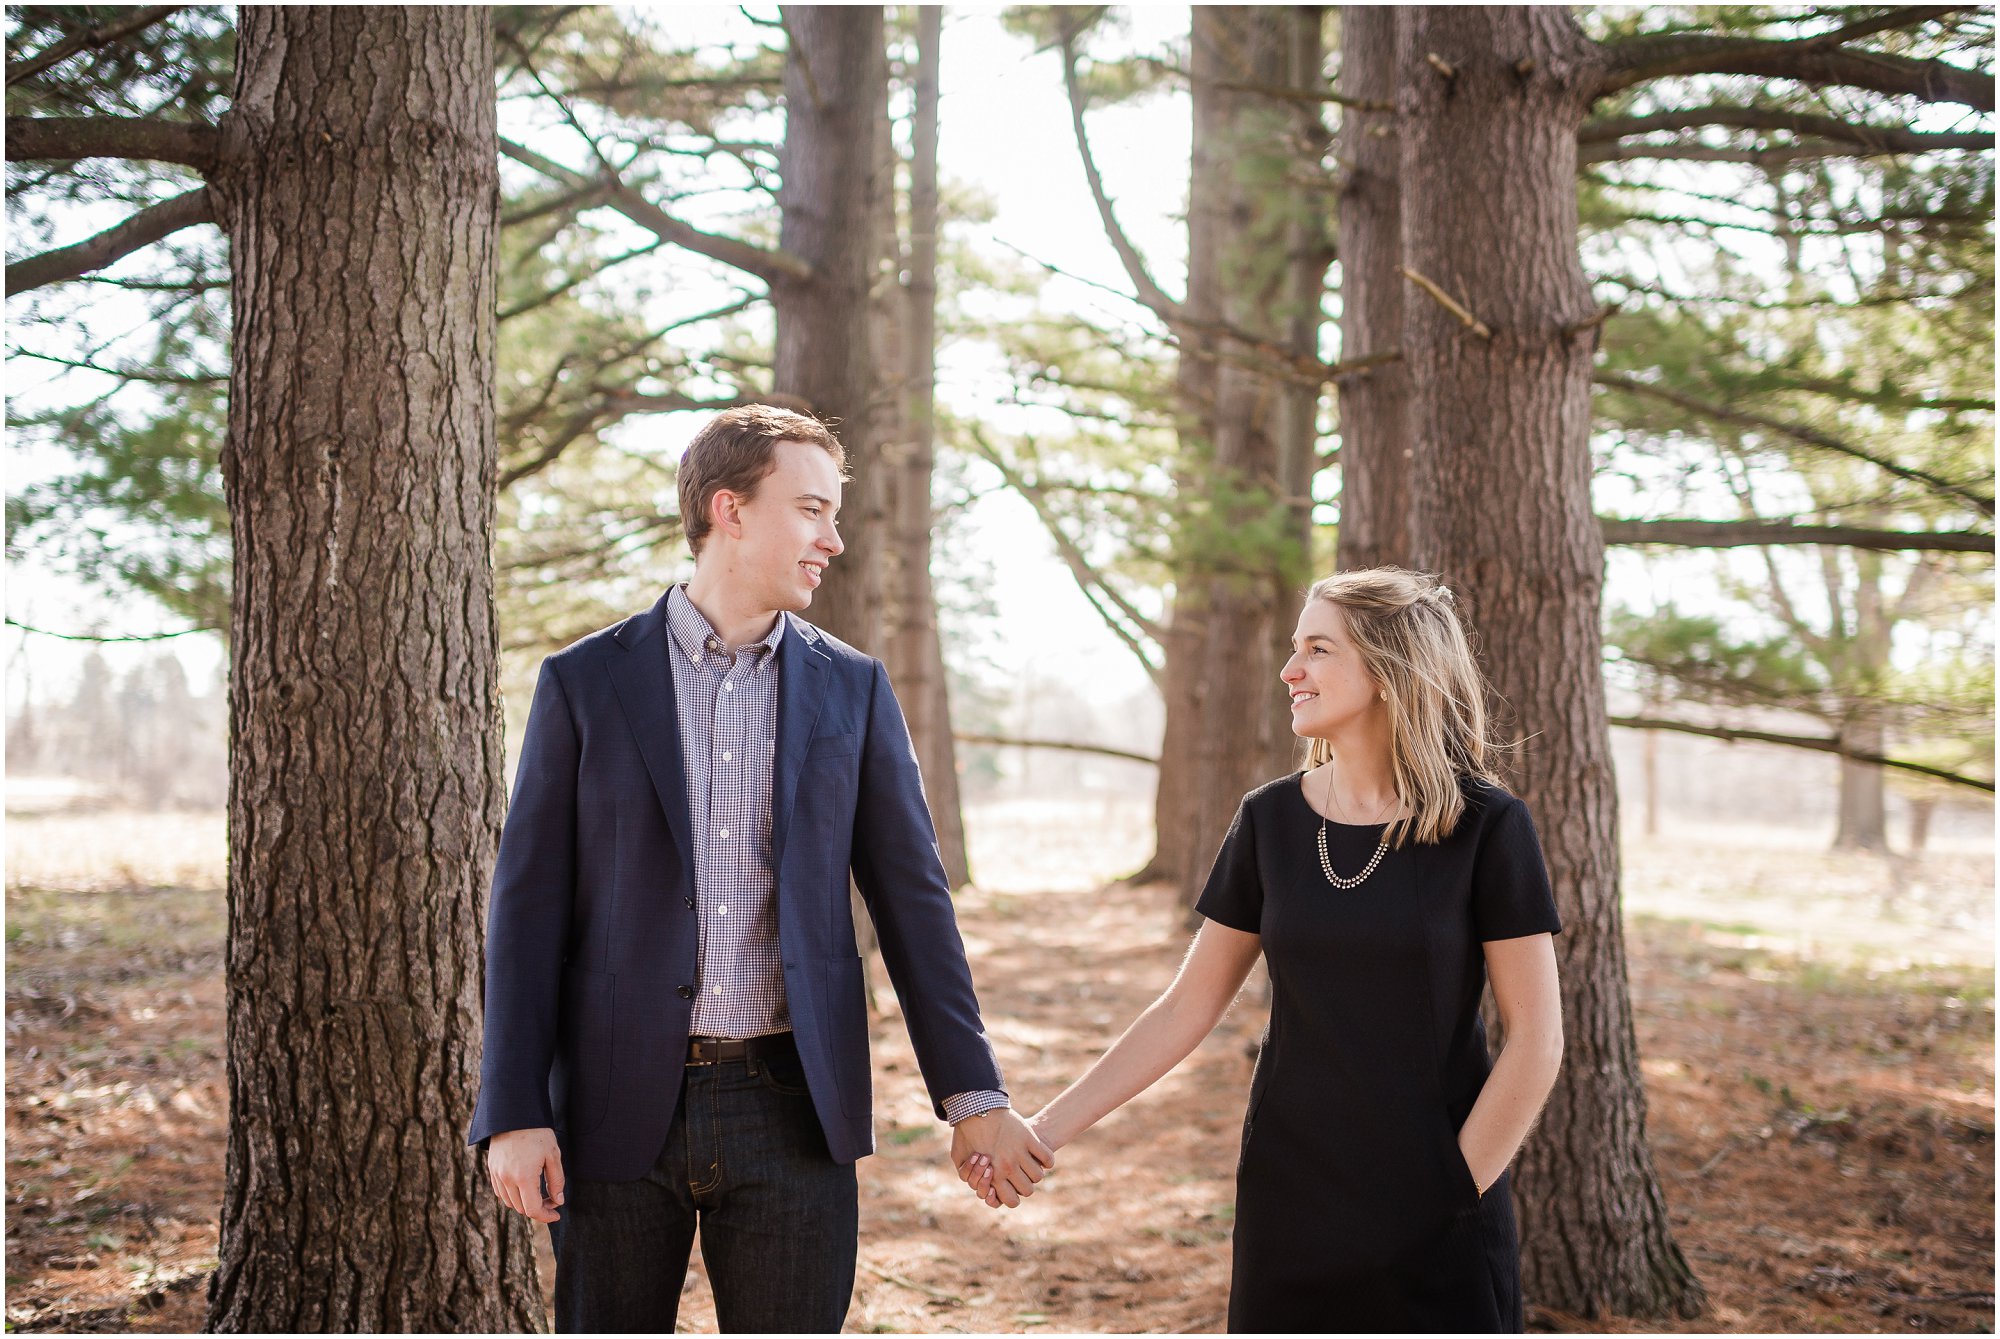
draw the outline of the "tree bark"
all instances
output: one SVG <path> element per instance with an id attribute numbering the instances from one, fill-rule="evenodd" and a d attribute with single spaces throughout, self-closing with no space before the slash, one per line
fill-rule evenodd
<path id="1" fill-rule="evenodd" d="M 935 442 L 936 289 L 938 206 L 938 113 L 942 7 L 931 5 L 917 8 L 917 60 L 910 174 L 906 283 L 890 288 L 902 337 L 902 359 L 892 367 L 901 380 L 893 389 L 900 432 L 893 461 L 885 461 L 888 538 L 883 554 L 885 585 L 891 592 L 884 624 L 884 654 L 911 730 L 947 876 L 955 889 L 970 882 L 946 679 L 931 576 Z"/>
<path id="2" fill-rule="evenodd" d="M 1337 156 L 1341 178 L 1337 214 L 1341 283 L 1341 357 L 1345 359 L 1400 348 L 1402 320 L 1400 158 L 1395 116 L 1349 104 L 1342 109 Z M 1398 360 L 1341 381 L 1337 392 L 1341 487 L 1336 566 L 1346 571 L 1389 564 L 1410 566 L 1410 475 L 1413 459 L 1408 362 Z M 1392 104 L 1395 91 L 1395 9 L 1373 5 L 1341 7 L 1339 93 L 1357 103 Z"/>
<path id="3" fill-rule="evenodd" d="M 477 1078 L 484 904 L 505 798 L 492 571 L 497 163 L 491 14 L 483 7 L 243 7 L 235 94 L 212 187 L 231 241 L 234 357 L 224 478 L 233 527 L 227 1053 L 230 1117 L 219 1253 L 206 1325 L 213 1331 L 512 1331 L 545 1327 L 528 1224 L 500 1208 L 465 1137 Z"/>
<path id="4" fill-rule="evenodd" d="M 1298 749 L 1277 675 L 1309 570 L 1310 470 L 1315 454 L 1318 388 L 1261 369 L 1232 335 L 1216 334 L 1199 355 L 1211 364 L 1206 437 L 1183 442 L 1183 456 L 1205 474 L 1205 505 L 1193 514 L 1184 567 L 1201 591 L 1197 744 L 1191 759 L 1166 756 L 1166 766 L 1193 762 L 1193 803 L 1183 825 L 1193 858 L 1180 870 L 1182 899 L 1191 908 L 1242 794 L 1290 768 Z M 1191 56 L 1194 126 L 1190 197 L 1190 314 L 1309 359 L 1315 358 L 1326 250 L 1310 195 L 1291 183 L 1302 136 L 1323 137 L 1316 110 L 1248 91 L 1258 87 L 1310 87 L 1320 79 L 1320 11 L 1317 7 L 1197 6 L 1192 11 Z"/>
<path id="5" fill-rule="evenodd" d="M 1911 799 L 1909 808 L 1907 852 L 1911 856 L 1918 856 L 1926 852 L 1933 820 L 1939 803 L 1935 796 L 1923 796 Z"/>
<path id="6" fill-rule="evenodd" d="M 1577 130 L 1602 73 L 1599 55 L 1562 8 L 1414 6 L 1396 11 L 1405 266 L 1465 309 L 1486 335 L 1414 280 L 1404 285 L 1403 339 L 1414 395 L 1413 535 L 1418 562 L 1446 576 L 1478 631 L 1486 670 L 1508 709 L 1502 726 L 1518 747 L 1511 780 L 1539 825 L 1565 929 L 1558 939 L 1567 1052 L 1561 1077 L 1515 1166 L 1526 1293 L 1535 1303 L 1582 1315 L 1698 1315 L 1704 1294 L 1674 1242 L 1644 1133 L 1645 1110 L 1620 923 L 1617 806 L 1606 721 L 1599 624 L 1604 544 L 1590 505 L 1591 336 L 1568 333 L 1596 309 L 1579 262 L 1574 162 Z"/>
<path id="7" fill-rule="evenodd" d="M 809 616 L 815 624 L 864 651 L 880 651 L 881 580 L 878 554 L 884 497 L 870 421 L 872 378 L 869 288 L 878 244 L 877 199 L 889 188 L 877 150 L 877 129 L 886 114 L 886 58 L 881 7 L 798 5 L 781 9 L 789 43 L 784 75 L 786 127 L 781 157 L 781 250 L 811 267 L 808 280 L 773 275 L 770 291 L 776 314 L 775 390 L 806 402 L 817 416 L 834 425 L 846 449 L 851 479 L 844 489 L 840 523 L 846 552 L 830 568 Z"/>
<path id="8" fill-rule="evenodd" d="M 1839 649 L 1839 680 L 1854 686 L 1856 704 L 1838 726 L 1837 739 L 1841 749 L 1880 755 L 1884 752 L 1885 733 L 1881 717 L 1863 699 L 1867 689 L 1880 683 L 1888 673 L 1892 622 L 1882 594 L 1882 556 L 1869 552 L 1857 552 L 1852 556 L 1858 573 L 1852 596 L 1851 635 Z M 1884 776 L 1882 767 L 1843 756 L 1840 769 L 1840 784 L 1834 849 L 1879 852 L 1888 850 Z M 1828 592 L 1838 631 L 1839 612 L 1843 603 L 1838 562 L 1826 563 Z"/>

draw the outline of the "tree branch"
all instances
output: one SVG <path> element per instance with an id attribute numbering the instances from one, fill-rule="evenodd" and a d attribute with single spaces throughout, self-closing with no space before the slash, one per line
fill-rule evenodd
<path id="1" fill-rule="evenodd" d="M 1785 131 L 1860 146 L 1879 153 L 1919 153 L 1939 150 L 1992 148 L 1995 139 L 1991 133 L 1965 132 L 1920 132 L 1905 126 L 1877 127 L 1845 121 L 1837 117 L 1744 106 L 1719 105 L 1644 116 L 1603 118 L 1584 123 L 1578 141 L 1589 146 L 1639 135 L 1715 127 L 1732 129 Z"/>
<path id="2" fill-rule="evenodd" d="M 1716 146 L 1693 144 L 1657 145 L 1642 143 L 1604 143 L 1583 149 L 1578 156 L 1579 167 L 1597 163 L 1652 160 L 1738 163 L 1769 167 L 1839 158 L 1862 158 L 1912 151 L 1869 148 L 1850 143 L 1826 142 L 1744 147 Z M 1939 136 L 1970 141 L 1947 147 L 1971 149 L 1992 149 L 1993 135 Z"/>
<path id="3" fill-rule="evenodd" d="M 1212 348 L 1181 348 L 1186 356 L 1213 359 L 1247 367 L 1266 376 L 1282 376 L 1312 386 L 1334 382 L 1401 358 L 1400 350 L 1358 356 L 1329 364 L 1307 356 L 1227 322 L 1200 320 L 1191 317 L 1176 303 L 1172 311 L 1163 312 L 1144 300 L 1116 288 L 1073 273 L 1029 253 L 996 236 L 995 242 L 1052 274 L 1138 304 L 1162 317 L 1177 342 L 1183 332 L 1205 334 L 1236 342 L 1249 349 L 1255 358 L 1231 357 L 1227 352 Z"/>
<path id="4" fill-rule="evenodd" d="M 650 253 L 668 244 L 656 236 L 652 241 L 612 257 L 535 296 L 500 311 L 497 320 L 503 322 L 552 302 L 618 265 Z"/>
<path id="5" fill-rule="evenodd" d="M 1335 91 L 1331 84 L 1322 88 L 1296 88 L 1242 81 L 1213 81 L 1210 85 L 1220 91 L 1250 94 L 1298 104 L 1320 106 L 1331 103 L 1359 110 L 1380 113 L 1394 113 L 1396 107 L 1390 102 L 1355 98 Z"/>
<path id="6" fill-rule="evenodd" d="M 1180 318 L 1182 304 L 1169 297 L 1152 279 L 1143 257 L 1132 243 L 1118 222 L 1113 204 L 1107 195 L 1089 143 L 1084 117 L 1087 101 L 1077 73 L 1074 34 L 1065 27 L 1060 42 L 1063 76 L 1071 112 L 1072 125 L 1088 186 L 1104 229 L 1142 303 L 1170 324 Z"/>
<path id="7" fill-rule="evenodd" d="M 1799 525 L 1787 520 L 1725 521 L 1681 519 L 1639 520 L 1599 517 L 1605 544 L 1626 546 L 1649 545 L 1714 548 L 1778 545 L 1828 545 L 1891 551 L 1995 552 L 1995 536 L 1976 532 L 1906 532 L 1842 526 Z"/>
<path id="8" fill-rule="evenodd" d="M 503 229 L 556 213 L 571 215 L 601 203 L 607 191 L 601 182 L 590 182 L 582 186 L 565 189 L 541 201 L 523 205 L 515 211 L 501 214 L 499 222 Z"/>
<path id="9" fill-rule="evenodd" d="M 12 162 L 50 161 L 65 162 L 95 158 L 112 158 L 179 163 L 207 173 L 214 165 L 219 136 L 215 126 L 145 117 L 97 116 L 59 117 L 10 116 L 6 116 L 6 160 Z"/>
<path id="10" fill-rule="evenodd" d="M 201 626 L 161 633 L 132 635 L 103 635 L 66 633 L 35 627 L 8 616 L 4 622 L 28 633 L 62 640 L 95 643 L 125 643 L 161 641 L 204 632 L 222 632 L 221 628 Z"/>
<path id="11" fill-rule="evenodd" d="M 549 467 L 574 441 L 634 414 L 691 411 L 717 411 L 749 404 L 772 404 L 809 413 L 804 401 L 782 394 L 755 394 L 715 400 L 700 400 L 674 393 L 652 394 L 607 389 L 571 413 L 558 426 L 536 454 L 521 463 L 498 473 L 497 487 L 501 491 Z"/>
<path id="12" fill-rule="evenodd" d="M 1938 61 L 1849 50 L 1838 44 L 1889 27 L 1913 26 L 1961 7 L 1914 7 L 1896 11 L 1894 23 L 1871 19 L 1819 37 L 1784 41 L 1682 33 L 1636 37 L 1602 47 L 1610 63 L 1593 96 L 1600 98 L 1654 78 L 1691 74 L 1732 74 L 1789 79 L 1814 86 L 1841 85 L 1994 111 L 1994 83 L 1992 75 Z"/>
<path id="13" fill-rule="evenodd" d="M 1111 587 L 1048 511 L 1040 490 L 1013 470 L 976 425 L 969 425 L 969 433 L 981 455 L 1001 473 L 1006 482 L 1030 504 L 1080 587 L 1109 627 L 1134 654 L 1156 685 L 1161 684 L 1161 673 L 1130 628 L 1119 622 L 1100 603 L 1093 592 L 1101 592 L 1125 618 L 1158 644 L 1164 643 L 1164 630 L 1145 617 Z"/>
<path id="14" fill-rule="evenodd" d="M 1157 766 L 1160 760 L 1152 756 L 1105 746 L 1059 741 L 1050 741 L 992 735 L 956 733 L 952 736 L 956 743 L 994 746 L 1035 748 L 1068 751 L 1103 756 Z"/>
<path id="15" fill-rule="evenodd" d="M 608 205 L 668 243 L 738 268 L 771 284 L 808 281 L 812 276 L 811 266 L 801 258 L 781 250 L 764 248 L 736 239 L 705 232 L 670 216 L 616 176 L 595 179 L 560 164 L 503 137 L 499 147 L 509 157 L 571 187 L 580 189 L 601 182 Z"/>
<path id="16" fill-rule="evenodd" d="M 1733 742 L 1760 742 L 1833 754 L 1855 762 L 1873 764 L 1922 774 L 1954 784 L 1991 793 L 1996 789 L 1993 781 L 1919 763 L 1891 758 L 1880 754 L 1842 747 L 1837 739 L 1785 735 L 1768 732 L 1641 717 L 1611 717 L 1608 724 L 1625 728 L 1672 731 L 1722 739 Z"/>
<path id="17" fill-rule="evenodd" d="M 1969 502 L 1986 516 L 1994 516 L 1995 500 L 1968 487 L 1881 457 L 1811 427 L 1788 423 L 1736 407 L 1718 404 L 1623 374 L 1600 370 L 1593 375 L 1597 384 L 1661 400 L 1714 421 L 1771 431 L 1800 443 L 1869 463 L 1895 476 L 1921 484 L 1941 494 Z"/>
<path id="18" fill-rule="evenodd" d="M 1434 281 L 1419 273 L 1399 265 L 1396 271 L 1423 290 L 1475 334 L 1489 341 L 1492 337 L 1492 330 L 1460 302 L 1455 299 Z"/>
<path id="19" fill-rule="evenodd" d="M 164 372 L 150 369 L 108 367 L 83 359 L 73 359 L 26 349 L 16 348 L 8 351 L 9 357 L 30 358 L 131 382 L 168 385 L 226 385 L 229 379 L 227 373 L 188 374 Z"/>
<path id="20" fill-rule="evenodd" d="M 5 267 L 4 291 L 11 296 L 101 269 L 148 245 L 184 228 L 215 221 L 209 190 L 205 186 L 141 210 L 124 221 L 80 243 L 38 254 Z"/>
<path id="21" fill-rule="evenodd" d="M 8 65 L 5 74 L 5 85 L 9 88 L 87 49 L 103 46 L 146 28 L 185 7 L 179 4 L 141 8 L 131 11 L 117 23 L 95 26 L 56 43 L 39 54 Z"/>

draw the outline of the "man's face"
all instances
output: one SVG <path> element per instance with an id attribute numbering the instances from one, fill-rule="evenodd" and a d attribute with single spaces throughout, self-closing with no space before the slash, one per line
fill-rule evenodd
<path id="1" fill-rule="evenodd" d="M 755 597 L 757 608 L 798 612 L 808 608 L 830 562 L 844 547 L 835 527 L 842 491 L 839 469 L 828 451 L 808 443 L 788 440 L 775 444 L 772 469 L 759 483 L 753 497 L 734 504 L 740 532 L 729 536 L 731 576 Z M 720 526 L 710 539 L 723 538 Z"/>

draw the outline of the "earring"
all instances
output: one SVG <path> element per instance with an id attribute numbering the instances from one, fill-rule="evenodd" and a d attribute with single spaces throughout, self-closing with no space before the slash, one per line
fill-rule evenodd
<path id="1" fill-rule="evenodd" d="M 1388 700 L 1388 695 L 1385 688 L 1378 691 L 1378 697 L 1385 702 Z"/>

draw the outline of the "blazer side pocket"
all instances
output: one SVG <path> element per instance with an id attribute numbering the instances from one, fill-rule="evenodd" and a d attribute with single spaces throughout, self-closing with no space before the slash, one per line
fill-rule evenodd
<path id="1" fill-rule="evenodd" d="M 551 1095 L 558 1127 L 572 1137 L 590 1133 L 604 1123 L 609 1108 L 613 1051 L 614 975 L 570 969 L 565 972 L 559 997 L 558 1041 Z"/>
<path id="2" fill-rule="evenodd" d="M 851 1118 L 868 1118 L 872 1112 L 872 1077 L 869 1054 L 869 1034 L 862 959 L 858 956 L 829 960 L 825 970 L 826 1021 L 835 1079 L 843 1112 Z"/>

